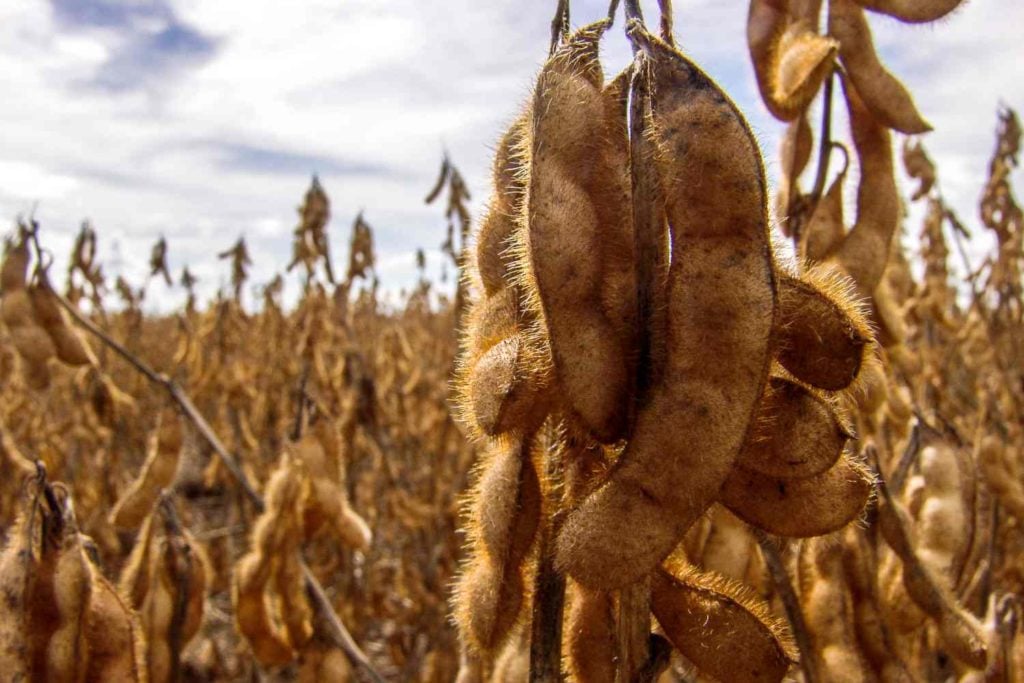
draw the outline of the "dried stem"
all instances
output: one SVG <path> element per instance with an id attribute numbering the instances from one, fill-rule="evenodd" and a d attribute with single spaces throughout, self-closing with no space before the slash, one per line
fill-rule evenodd
<path id="1" fill-rule="evenodd" d="M 814 652 L 807 627 L 796 595 L 776 544 L 762 529 L 751 527 L 760 547 L 765 561 L 782 602 L 800 654 L 801 665 L 806 683 L 815 683 L 819 680 L 813 661 Z"/>

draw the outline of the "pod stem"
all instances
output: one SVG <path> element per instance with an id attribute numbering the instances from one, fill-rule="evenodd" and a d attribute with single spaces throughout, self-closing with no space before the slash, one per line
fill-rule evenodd
<path id="1" fill-rule="evenodd" d="M 775 587 L 781 599 L 800 654 L 800 663 L 806 683 L 816 683 L 820 681 L 814 663 L 814 651 L 802 611 L 777 545 L 762 529 L 751 527 L 770 573 Z"/>
<path id="2" fill-rule="evenodd" d="M 832 107 L 835 72 L 834 70 L 824 81 L 821 128 L 821 135 L 819 143 L 819 153 L 815 181 L 809 199 L 806 216 L 812 216 L 824 192 L 830 160 L 831 151 L 833 147 L 831 137 Z M 801 237 L 802 220 L 794 223 L 792 236 L 795 246 L 799 249 Z M 790 180 L 795 184 L 795 178 Z"/>
<path id="3" fill-rule="evenodd" d="M 530 665 L 529 682 L 534 683 L 562 683 L 562 638 L 566 577 L 554 567 L 554 547 L 552 540 L 556 537 L 564 515 L 562 495 L 563 489 L 563 448 L 561 442 L 556 441 L 543 449 L 544 495 L 543 507 L 545 511 L 538 541 L 539 548 L 530 629 Z"/>
<path id="4" fill-rule="evenodd" d="M 570 4 L 569 0 L 557 0 L 556 11 L 551 23 L 551 36 L 549 50 L 549 57 L 555 53 L 562 38 L 568 34 L 570 25 Z"/>
<path id="5" fill-rule="evenodd" d="M 649 668 L 650 652 L 650 586 L 649 579 L 645 578 L 620 590 L 618 596 L 617 633 L 618 639 L 617 647 L 618 653 L 617 682 L 622 683 L 629 683 L 640 680 L 644 673 Z"/>

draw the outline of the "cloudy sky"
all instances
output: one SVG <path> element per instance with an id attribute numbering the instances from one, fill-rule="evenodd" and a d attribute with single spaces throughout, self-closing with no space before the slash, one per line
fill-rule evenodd
<path id="1" fill-rule="evenodd" d="M 214 256 L 244 233 L 254 260 L 253 280 L 261 283 L 288 262 L 296 208 L 313 172 L 318 173 L 334 205 L 331 232 L 335 261 L 343 261 L 350 222 L 360 209 L 375 228 L 382 284 L 395 290 L 413 281 L 415 248 L 427 249 L 430 274 L 439 275 L 445 224 L 439 207 L 422 205 L 445 148 L 466 177 L 478 210 L 488 194 L 487 172 L 494 142 L 527 95 L 546 52 L 552 0 L 156 0 L 22 0 L 0 4 L 0 85 L 5 95 L 0 116 L 0 217 L 9 222 L 36 206 L 47 244 L 63 256 L 83 218 L 97 226 L 107 274 L 123 274 L 137 285 L 145 279 L 149 247 L 161 234 L 169 238 L 171 268 L 189 264 L 207 295 L 224 284 L 228 268 Z M 940 164 L 942 190 L 970 224 L 992 146 L 997 105 L 1024 108 L 1023 4 L 1018 0 L 970 0 L 953 15 L 932 26 L 904 26 L 880 15 L 870 19 L 884 61 L 908 86 L 936 130 L 925 138 L 930 153 Z M 773 160 L 783 126 L 769 116 L 758 99 L 745 43 L 745 1 L 676 0 L 678 42 L 726 88 L 749 118 L 774 173 Z M 615 72 L 629 60 L 628 46 L 618 29 L 605 47 L 606 71 Z M 574 24 L 600 17 L 607 0 L 574 0 Z M 176 306 L 182 295 L 153 283 L 150 306 Z"/>

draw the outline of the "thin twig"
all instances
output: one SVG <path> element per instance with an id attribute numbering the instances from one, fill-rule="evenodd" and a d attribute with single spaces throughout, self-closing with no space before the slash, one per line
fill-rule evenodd
<path id="1" fill-rule="evenodd" d="M 771 575 L 776 589 L 781 599 L 800 654 L 805 683 L 815 683 L 818 679 L 813 659 L 814 653 L 809 634 L 797 597 L 791 583 L 778 548 L 772 539 L 762 529 L 751 527 L 761 549 L 763 557 Z"/>
<path id="2" fill-rule="evenodd" d="M 661 37 L 665 42 L 674 47 L 675 43 L 673 27 L 673 9 L 672 0 L 658 0 L 661 17 L 660 18 Z"/>
<path id="3" fill-rule="evenodd" d="M 263 499 L 252 485 L 236 460 L 228 451 L 186 393 L 175 381 L 151 368 L 84 316 L 61 295 L 55 292 L 57 300 L 76 322 L 95 336 L 124 359 L 149 380 L 163 388 L 210 446 L 241 487 L 246 496 L 258 511 L 265 509 Z M 323 588 L 304 560 L 299 558 L 307 590 L 328 627 L 330 637 L 360 671 L 373 681 L 382 683 L 382 679 L 336 614 Z"/>
<path id="4" fill-rule="evenodd" d="M 556 11 L 551 23 L 551 34 L 549 50 L 549 57 L 554 54 L 558 47 L 560 40 L 567 35 L 570 24 L 570 13 L 569 0 L 557 0 Z"/>

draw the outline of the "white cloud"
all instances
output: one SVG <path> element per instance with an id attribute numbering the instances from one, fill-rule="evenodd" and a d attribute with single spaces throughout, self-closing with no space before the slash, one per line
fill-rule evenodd
<path id="1" fill-rule="evenodd" d="M 169 240 L 172 267 L 189 263 L 207 295 L 226 279 L 227 267 L 214 256 L 244 232 L 251 244 L 254 282 L 266 281 L 288 261 L 296 207 L 314 170 L 319 172 L 333 203 L 332 237 L 336 263 L 343 263 L 350 221 L 361 208 L 375 229 L 383 283 L 396 289 L 414 283 L 414 249 L 424 246 L 436 275 L 445 226 L 439 207 L 422 205 L 445 147 L 469 182 L 477 211 L 485 202 L 492 144 L 523 102 L 546 52 L 552 3 L 548 0 L 450 0 L 443 3 L 414 0 L 308 0 L 291 4 L 267 0 L 172 0 L 143 4 L 101 3 L 121 25 L 74 25 L 66 16 L 81 17 L 96 0 L 53 0 L 53 4 L 7 2 L 0 9 L 0 80 L 11 95 L 0 110 L 0 214 L 11 217 L 40 200 L 38 212 L 53 250 L 64 254 L 81 219 L 90 217 L 99 230 L 104 256 L 118 242 L 125 274 L 141 281 L 149 246 L 163 233 Z M 874 15 L 871 20 L 882 57 L 915 94 L 920 108 L 937 128 L 925 141 L 940 169 L 942 189 L 964 218 L 972 220 L 992 143 L 996 104 L 1002 102 L 1024 108 L 1024 85 L 1015 66 L 1021 55 L 1014 29 L 1024 24 L 1024 6 L 1012 0 L 970 3 L 935 27 L 909 27 Z M 679 42 L 733 95 L 763 144 L 770 172 L 783 125 L 771 118 L 759 102 L 745 43 L 746 3 L 676 2 Z M 607 70 L 614 73 L 630 59 L 620 20 L 605 49 Z M 600 17 L 607 0 L 578 0 L 572 4 L 574 24 Z M 656 17 L 656 2 L 644 2 L 649 17 Z M 178 302 L 157 291 L 149 300 Z"/>

